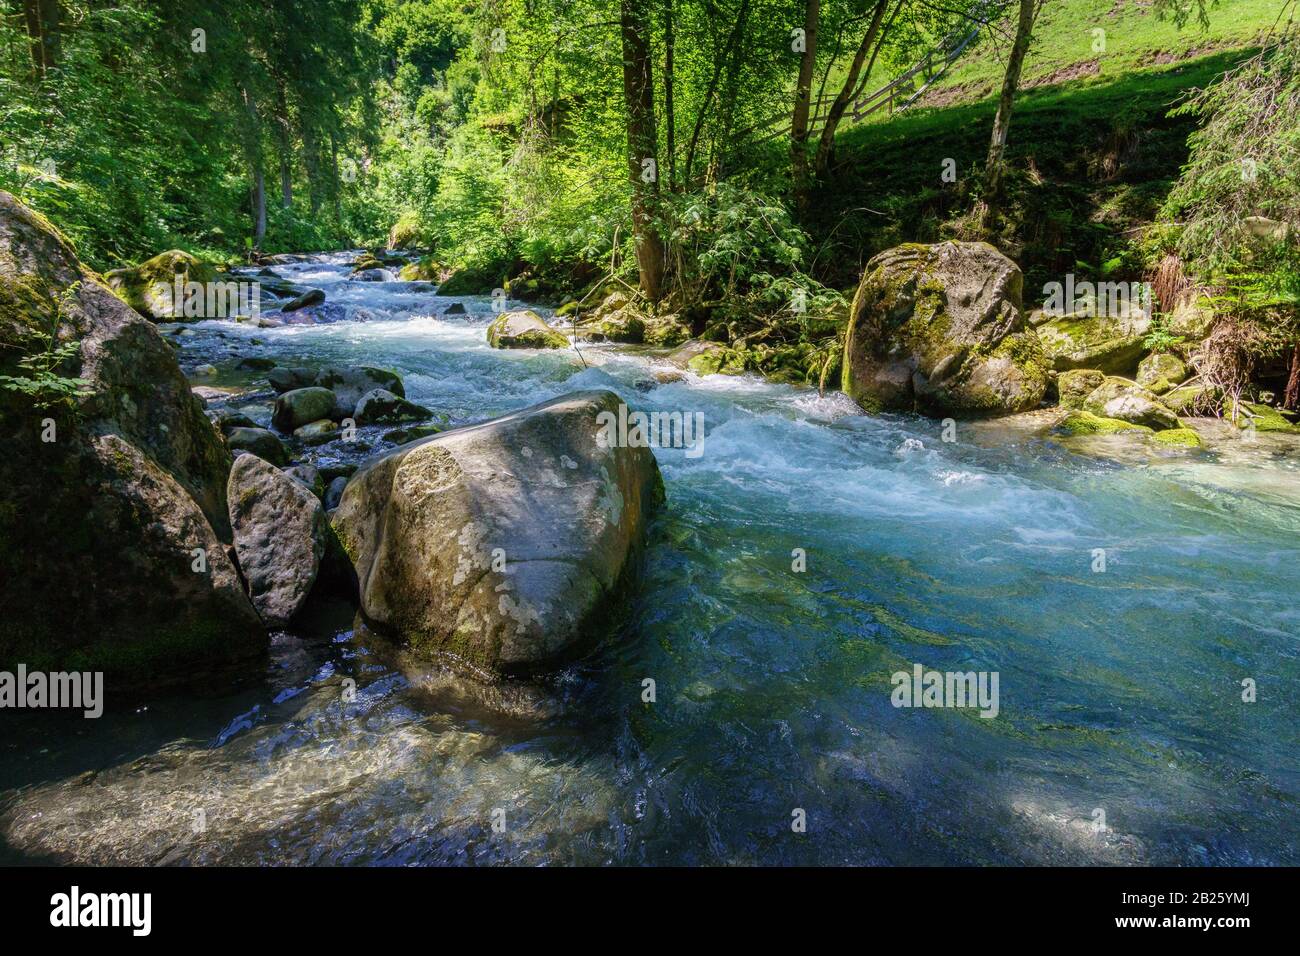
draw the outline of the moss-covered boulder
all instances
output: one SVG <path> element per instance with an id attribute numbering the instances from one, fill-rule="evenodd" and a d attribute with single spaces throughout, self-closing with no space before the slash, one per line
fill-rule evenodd
<path id="1" fill-rule="evenodd" d="M 569 348 L 568 338 L 552 328 L 533 310 L 521 310 L 503 313 L 488 326 L 487 336 L 489 344 L 496 348 L 519 348 L 546 349 Z"/>
<path id="2" fill-rule="evenodd" d="M 1144 340 L 1150 329 L 1150 316 L 1140 308 L 1123 309 L 1118 315 L 1097 315 L 1086 312 L 1053 318 L 1039 325 L 1036 330 L 1052 367 L 1058 371 L 1083 368 L 1100 370 L 1108 374 L 1131 374 L 1145 351 Z"/>
<path id="3" fill-rule="evenodd" d="M 1188 377 L 1187 369 L 1181 359 L 1169 353 L 1152 353 L 1142 360 L 1138 367 L 1136 382 L 1157 395 L 1164 395 Z"/>
<path id="4" fill-rule="evenodd" d="M 1057 380 L 1058 399 L 1061 407 L 1074 410 L 1082 409 L 1087 396 L 1104 383 L 1106 375 L 1100 371 L 1089 369 L 1077 369 L 1060 373 Z"/>
<path id="5" fill-rule="evenodd" d="M 1048 367 L 1036 335 L 1026 327 L 1022 313 L 1022 276 L 1017 265 L 986 243 L 947 242 L 934 245 L 906 244 L 883 252 L 868 263 L 851 307 L 842 368 L 842 389 L 868 411 L 913 410 L 936 416 L 987 417 L 1029 410 L 1040 404 L 1048 386 Z"/>
<path id="6" fill-rule="evenodd" d="M 8 193 L 0 192 L 0 375 L 26 377 L 18 360 L 45 345 L 40 337 L 53 328 L 72 354 L 56 374 L 82 379 L 84 394 L 68 400 L 46 392 L 36 398 L 0 388 L 0 434 L 7 436 L 6 454 L 0 457 L 0 604 L 0 668 L 105 670 L 116 688 L 190 677 L 197 671 L 264 652 L 267 640 L 226 550 L 231 538 L 224 491 L 231 456 L 181 372 L 174 353 L 155 326 L 135 312 L 78 260 L 70 244 L 43 218 Z"/>
<path id="7" fill-rule="evenodd" d="M 1203 441 L 1200 436 L 1195 430 L 1185 427 L 1157 431 L 1154 435 L 1154 440 L 1161 445 L 1179 448 L 1199 448 L 1203 446 Z"/>
<path id="8" fill-rule="evenodd" d="M 1300 427 L 1278 409 L 1264 404 L 1248 402 L 1239 402 L 1234 410 L 1229 402 L 1225 402 L 1223 409 L 1225 421 L 1242 429 L 1252 429 L 1257 432 L 1271 432 L 1293 434 L 1300 434 Z"/>
<path id="9" fill-rule="evenodd" d="M 1073 411 L 1054 426 L 1053 432 L 1065 436 L 1101 435 L 1150 433 L 1152 429 L 1120 420 L 1098 416 L 1086 411 Z"/>
<path id="10" fill-rule="evenodd" d="M 662 484 L 653 453 L 618 434 L 620 400 L 608 390 L 570 394 L 487 422 L 450 431 L 399 448 L 371 462 L 352 478 L 331 518 L 356 571 L 364 617 L 423 655 L 448 655 L 489 674 L 540 669 L 574 654 L 597 630 L 622 588 L 633 578 L 650 513 L 662 498 Z"/>
<path id="11" fill-rule="evenodd" d="M 440 263 L 431 257 L 424 257 L 414 262 L 408 263 L 400 268 L 399 279 L 407 281 L 416 281 L 437 282 L 444 271 Z"/>
<path id="12" fill-rule="evenodd" d="M 437 294 L 446 296 L 489 295 L 502 284 L 502 276 L 498 273 L 490 270 L 466 268 L 457 270 L 447 277 L 438 287 Z"/>
<path id="13" fill-rule="evenodd" d="M 1158 430 L 1180 427 L 1176 414 L 1161 402 L 1157 396 L 1130 380 L 1115 376 L 1108 376 L 1103 383 L 1086 396 L 1082 404 L 1082 409 L 1100 417 L 1116 419 Z"/>
<path id="14" fill-rule="evenodd" d="M 1222 401 L 1222 392 L 1218 389 L 1198 382 L 1179 386 L 1161 396 L 1161 401 L 1178 415 L 1185 417 L 1212 416 L 1218 414 Z"/>
<path id="15" fill-rule="evenodd" d="M 622 291 L 612 293 L 593 310 L 586 315 L 578 326 L 576 334 L 580 340 L 640 344 L 645 340 L 646 318 Z"/>
<path id="16" fill-rule="evenodd" d="M 691 338 L 691 328 L 677 313 L 652 317 L 646 324 L 643 335 L 643 340 L 646 345 L 658 347 L 673 347 L 685 342 Z"/>
<path id="17" fill-rule="evenodd" d="M 105 275 L 105 279 L 111 288 L 138 313 L 155 321 L 187 321 L 185 302 L 192 290 L 185 292 L 187 283 L 205 284 L 217 281 L 216 269 L 186 252 L 179 250 L 172 250 L 160 254 L 134 267 L 112 270 Z M 183 294 L 179 297 L 175 294 L 178 280 Z"/>

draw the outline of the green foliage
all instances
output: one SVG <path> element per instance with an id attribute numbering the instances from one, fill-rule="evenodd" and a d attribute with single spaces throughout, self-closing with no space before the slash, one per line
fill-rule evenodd
<path id="1" fill-rule="evenodd" d="M 1154 353 L 1167 353 L 1176 351 L 1185 341 L 1185 337 L 1173 333 L 1168 326 L 1168 321 L 1162 312 L 1153 317 L 1149 331 L 1143 341 L 1144 348 Z"/>
<path id="2" fill-rule="evenodd" d="M 77 296 L 81 283 L 77 281 L 54 299 L 48 327 L 37 326 L 25 348 L 25 353 L 16 363 L 22 374 L 16 376 L 0 375 L 0 390 L 18 397 L 37 410 L 45 410 L 61 406 L 75 407 L 77 397 L 87 394 L 88 382 L 84 379 L 62 375 L 61 370 L 73 363 L 79 355 L 80 343 L 75 339 L 61 343 L 59 333 L 69 301 Z"/>

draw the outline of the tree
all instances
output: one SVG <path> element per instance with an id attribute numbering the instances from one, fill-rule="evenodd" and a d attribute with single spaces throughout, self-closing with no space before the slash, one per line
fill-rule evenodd
<path id="1" fill-rule="evenodd" d="M 864 75 L 863 68 L 868 52 L 874 48 L 876 52 L 872 54 L 872 63 L 883 42 L 888 28 L 883 18 L 892 0 L 876 0 L 868 26 L 851 62 L 840 91 L 829 110 L 821 134 L 816 156 L 816 168 L 819 175 L 826 173 L 833 151 L 835 135 L 840 121 L 858 92 L 859 78 L 869 76 L 871 69 L 869 64 Z M 903 0 L 897 0 L 894 11 L 895 15 L 902 6 Z"/>
<path id="2" fill-rule="evenodd" d="M 1032 37 L 1033 26 L 1043 0 L 1020 0 L 1016 33 L 1006 67 L 986 163 L 985 178 L 985 200 L 987 204 L 986 223 L 994 217 L 999 202 L 1005 150 L 1009 133 L 1014 99 L 1018 89 L 1022 68 Z"/>
<path id="3" fill-rule="evenodd" d="M 664 270 L 665 250 L 654 221 L 658 186 L 657 133 L 654 111 L 654 86 L 648 31 L 649 20 L 645 0 L 621 0 L 620 17 L 623 63 L 623 86 L 626 122 L 629 173 L 632 187 L 632 215 L 641 291 L 651 302 L 660 298 Z"/>
<path id="4" fill-rule="evenodd" d="M 807 204 L 808 166 L 807 143 L 809 132 L 808 124 L 810 112 L 811 89 L 817 54 L 818 23 L 820 14 L 820 0 L 806 0 L 805 17 L 803 31 L 803 48 L 796 85 L 795 103 L 792 118 L 791 157 L 794 188 L 801 208 Z"/>

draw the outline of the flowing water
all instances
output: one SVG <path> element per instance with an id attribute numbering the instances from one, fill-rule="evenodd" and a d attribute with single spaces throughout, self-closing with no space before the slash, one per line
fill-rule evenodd
<path id="1" fill-rule="evenodd" d="M 8 713 L 0 743 L 0 853 L 5 859 L 151 863 L 946 864 L 1027 863 L 1300 864 L 1297 634 L 1300 630 L 1300 445 L 1290 439 L 1222 440 L 1211 453 L 1078 455 L 1025 426 L 964 425 L 945 443 L 938 423 L 906 416 L 865 417 L 845 397 L 742 378 L 674 376 L 646 351 L 512 352 L 486 346 L 490 299 L 466 297 L 467 315 L 442 316 L 449 300 L 408 282 L 345 282 L 347 255 L 278 268 L 280 275 L 325 289 L 343 322 L 267 329 L 205 321 L 183 339 L 182 363 L 215 363 L 218 385 L 255 376 L 233 371 L 237 356 L 264 355 L 285 364 L 362 363 L 390 366 L 404 375 L 408 396 L 464 424 L 579 388 L 613 388 L 635 409 L 704 413 L 704 453 L 657 449 L 668 501 L 652 525 L 643 576 L 622 614 L 590 655 L 545 680 L 482 686 L 410 657 L 354 622 L 350 608 L 274 636 L 270 662 L 261 678 L 200 693 L 161 695 L 95 719 Z M 986 720 L 974 709 L 893 707 L 891 674 L 919 665 L 935 670 L 999 674 L 998 716 Z M 252 399 L 251 414 L 269 421 L 269 399 Z M 654 680 L 655 702 L 643 702 L 644 680 Z M 1258 699 L 1242 701 L 1248 678 Z"/>

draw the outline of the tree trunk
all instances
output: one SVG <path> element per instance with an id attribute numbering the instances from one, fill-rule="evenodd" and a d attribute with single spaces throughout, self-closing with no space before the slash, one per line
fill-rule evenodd
<path id="1" fill-rule="evenodd" d="M 1022 67 L 1030 42 L 1039 0 L 1019 0 L 1019 14 L 1017 32 L 1007 66 L 994 124 L 986 166 L 986 201 L 988 205 L 986 220 L 992 217 L 1000 198 L 1004 154 L 1008 136 L 1015 94 L 1018 89 Z"/>
<path id="2" fill-rule="evenodd" d="M 804 25 L 804 48 L 800 61 L 792 122 L 791 147 L 792 179 L 798 208 L 802 213 L 807 207 L 809 190 L 807 143 L 812 79 L 816 61 L 820 0 L 807 0 Z"/>
<path id="3" fill-rule="evenodd" d="M 665 255 L 663 245 L 653 219 L 658 190 L 657 153 L 657 131 L 655 122 L 652 65 L 647 31 L 649 23 L 645 8 L 645 0 L 621 0 L 621 28 L 628 149 L 629 174 L 633 191 L 632 216 L 641 291 L 652 302 L 658 301 L 661 293 Z"/>
<path id="4" fill-rule="evenodd" d="M 329 134 L 333 177 L 333 201 L 337 232 L 337 236 L 341 239 L 343 238 L 343 220 L 341 208 L 341 192 L 337 136 L 335 131 L 332 127 Z"/>
<path id="5" fill-rule="evenodd" d="M 55 67 L 58 59 L 60 42 L 59 25 L 61 13 L 59 0 L 23 0 L 24 14 L 34 72 L 38 78 L 43 78 L 47 71 Z"/>
<path id="6" fill-rule="evenodd" d="M 248 120 L 248 127 L 245 144 L 252 182 L 251 201 L 251 212 L 253 220 L 253 249 L 260 249 L 266 232 L 266 207 L 265 182 L 259 111 L 253 94 L 247 87 L 240 85 Z"/>
<path id="7" fill-rule="evenodd" d="M 815 163 L 818 174 L 824 174 L 828 167 L 833 150 L 835 134 L 839 123 L 853 100 L 866 57 L 880 34 L 883 21 L 891 0 L 877 0 L 868 28 L 855 54 L 841 88 L 830 108 L 819 141 Z"/>
<path id="8" fill-rule="evenodd" d="M 1300 409 L 1300 344 L 1296 344 L 1293 348 L 1289 377 L 1284 396 L 1283 407 L 1288 410 L 1294 411 Z"/>
<path id="9" fill-rule="evenodd" d="M 284 87 L 280 86 L 278 92 L 278 113 L 276 126 L 278 137 L 282 209 L 292 209 L 292 138 L 290 130 L 290 117 Z"/>
<path id="10" fill-rule="evenodd" d="M 734 126 L 736 104 L 738 100 L 741 70 L 744 60 L 744 38 L 750 6 L 749 0 L 742 0 L 737 14 L 736 35 L 739 41 L 733 46 L 728 66 L 725 90 L 721 102 L 721 135 L 712 141 L 710 152 L 709 179 L 715 179 L 725 154 L 722 152 L 732 146 L 731 137 Z"/>
<path id="11" fill-rule="evenodd" d="M 665 0 L 665 76 L 664 80 L 666 149 L 668 166 L 668 185 L 670 190 L 675 190 L 677 182 L 675 156 L 675 104 L 674 97 L 675 75 L 675 41 L 673 5 L 672 0 Z"/>
<path id="12" fill-rule="evenodd" d="M 263 169 L 259 166 L 254 170 L 252 200 L 254 212 L 254 248 L 260 250 L 265 237 L 267 222 L 267 212 L 265 182 Z"/>

